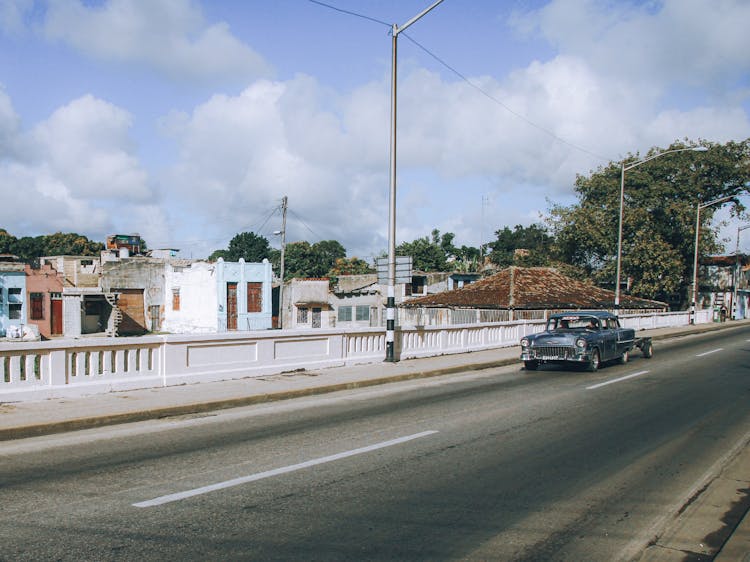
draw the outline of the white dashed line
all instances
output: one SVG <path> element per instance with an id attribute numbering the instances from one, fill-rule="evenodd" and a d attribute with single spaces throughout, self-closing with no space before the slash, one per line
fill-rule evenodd
<path id="1" fill-rule="evenodd" d="M 149 500 L 132 504 L 135 507 L 144 508 L 157 506 L 224 489 L 292 472 L 306 468 L 342 459 L 400 444 L 434 434 L 439 432 L 432 430 L 415 434 L 332 455 L 284 467 L 233 479 L 199 488 L 162 496 Z"/>
<path id="2" fill-rule="evenodd" d="M 625 376 L 591 386 L 587 387 L 586 386 L 586 390 L 591 390 L 603 387 L 612 384 L 627 380 L 633 378 L 649 373 L 651 371 L 645 370 L 643 371 L 637 372 L 630 375 Z"/>
<path id="3" fill-rule="evenodd" d="M 701 357 L 705 356 L 722 351 L 723 351 L 723 348 L 720 348 L 716 349 L 699 354 L 696 355 L 696 357 Z"/>

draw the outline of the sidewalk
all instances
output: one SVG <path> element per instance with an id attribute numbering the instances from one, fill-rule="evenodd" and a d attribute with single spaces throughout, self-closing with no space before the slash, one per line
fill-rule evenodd
<path id="1" fill-rule="evenodd" d="M 396 363 L 378 363 L 281 374 L 236 380 L 119 392 L 81 397 L 30 402 L 0 403 L 0 441 L 30 437 L 131 422 L 204 412 L 402 381 L 516 364 L 520 367 L 518 346 L 493 350 L 400 361 Z M 656 341 L 655 350 L 658 354 L 658 341 L 700 333 L 750 326 L 750 320 L 649 330 L 636 333 L 639 337 L 650 336 Z M 750 560 L 750 516 L 746 516 L 725 546 L 718 560 Z M 674 549 L 659 542 L 648 550 L 643 560 L 680 560 L 697 550 Z M 732 461 L 738 478 L 728 484 L 743 482 L 750 490 L 750 453 L 747 449 Z M 722 518 L 737 497 L 717 501 L 723 502 L 717 509 L 722 512 L 710 515 L 711 520 L 717 517 L 715 529 L 726 528 Z M 690 505 L 695 506 L 709 495 L 707 489 Z M 702 528 L 710 528 L 711 522 L 705 520 Z M 721 558 L 726 553 L 732 552 L 732 558 Z M 714 557 L 706 552 L 707 558 L 697 558 L 709 560 Z"/>

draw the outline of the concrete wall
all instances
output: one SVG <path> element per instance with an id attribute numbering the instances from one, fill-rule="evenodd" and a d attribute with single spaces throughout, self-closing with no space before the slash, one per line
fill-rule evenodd
<path id="1" fill-rule="evenodd" d="M 65 286 L 85 288 L 95 288 L 99 287 L 99 279 L 101 271 L 101 265 L 99 257 L 95 256 L 50 256 L 40 258 L 40 264 L 48 263 L 63 275 L 63 281 Z"/>

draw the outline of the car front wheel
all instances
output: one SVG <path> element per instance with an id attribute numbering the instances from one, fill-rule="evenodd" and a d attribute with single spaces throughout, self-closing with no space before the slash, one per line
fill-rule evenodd
<path id="1" fill-rule="evenodd" d="M 600 363 L 600 355 L 598 350 L 594 349 L 591 354 L 591 358 L 588 364 L 588 371 L 593 372 L 597 371 L 599 367 Z"/>

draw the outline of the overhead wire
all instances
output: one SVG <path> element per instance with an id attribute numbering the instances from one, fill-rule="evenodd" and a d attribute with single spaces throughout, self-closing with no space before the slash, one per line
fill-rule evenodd
<path id="1" fill-rule="evenodd" d="M 401 32 L 405 37 L 420 49 L 473 88 L 498 105 L 516 117 L 559 142 L 571 148 L 589 155 L 606 162 L 613 160 L 601 155 L 569 141 L 559 136 L 552 131 L 534 122 L 522 114 L 516 111 L 477 84 L 473 82 L 462 73 L 425 47 L 419 43 L 405 32 Z M 379 24 L 392 28 L 392 24 L 383 21 L 369 16 L 347 10 L 316 0 L 307 0 L 310 2 L 330 9 L 338 12 L 372 21 Z"/>
<path id="2" fill-rule="evenodd" d="M 604 161 L 611 161 L 611 159 L 595 153 L 585 148 L 568 141 L 557 135 L 552 131 L 542 126 L 537 124 L 522 114 L 514 110 L 450 65 L 410 36 L 406 32 L 401 33 L 410 41 L 420 49 L 440 64 L 460 78 L 466 83 L 492 101 L 500 106 L 513 115 L 540 131 L 548 135 L 557 141 L 569 147 L 595 157 Z"/>

